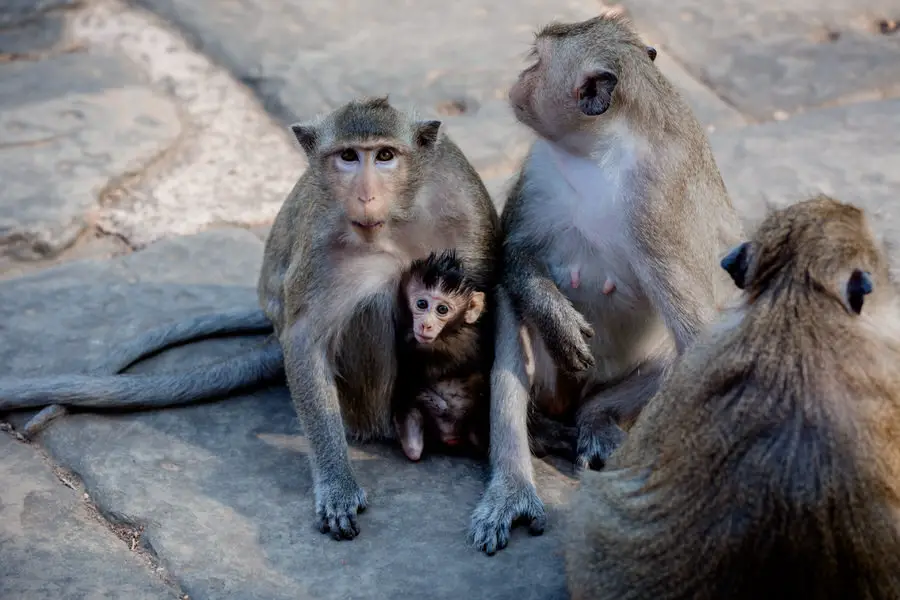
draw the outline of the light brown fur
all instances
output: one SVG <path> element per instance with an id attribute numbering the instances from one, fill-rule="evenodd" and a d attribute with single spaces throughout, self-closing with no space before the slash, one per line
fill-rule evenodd
<path id="1" fill-rule="evenodd" d="M 886 261 L 860 209 L 820 196 L 770 214 L 747 247 L 746 263 L 734 268 L 735 282 L 744 289 L 743 301 L 685 353 L 602 472 L 585 472 L 573 503 L 566 553 L 568 583 L 573 600 L 606 599 L 694 600 L 784 598 L 900 598 L 900 446 L 900 303 Z M 855 270 L 869 274 L 872 292 L 861 296 L 861 313 L 854 313 L 849 284 Z"/>

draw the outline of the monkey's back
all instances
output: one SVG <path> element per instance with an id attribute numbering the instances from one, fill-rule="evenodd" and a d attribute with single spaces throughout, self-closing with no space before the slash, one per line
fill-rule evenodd
<path id="1" fill-rule="evenodd" d="M 661 393 L 653 399 L 603 473 L 585 473 L 573 510 L 567 567 L 573 598 L 736 599 L 749 598 L 900 598 L 900 538 L 896 519 L 900 505 L 896 472 L 899 451 L 890 438 L 900 427 L 896 380 L 875 382 L 858 373 L 850 380 L 837 366 L 854 351 L 857 359 L 876 361 L 871 372 L 877 379 L 887 362 L 898 357 L 893 345 L 866 349 L 866 339 L 848 339 L 843 331 L 829 339 L 826 325 L 813 337 L 784 334 L 798 345 L 777 356 L 766 356 L 753 349 L 779 348 L 779 344 L 761 344 L 757 336 L 773 334 L 750 326 L 720 333 L 711 343 L 699 345 L 678 364 Z M 822 350 L 835 338 L 846 344 L 829 352 Z"/>

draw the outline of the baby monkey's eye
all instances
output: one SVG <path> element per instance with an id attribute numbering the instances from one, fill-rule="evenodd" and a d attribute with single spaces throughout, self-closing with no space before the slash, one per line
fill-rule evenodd
<path id="1" fill-rule="evenodd" d="M 393 159 L 394 155 L 393 151 L 387 148 L 381 148 L 376 155 L 376 160 L 380 162 L 387 162 Z"/>
<path id="2" fill-rule="evenodd" d="M 449 311 L 449 307 L 443 304 L 440 304 L 436 309 L 439 315 L 446 315 Z"/>
<path id="3" fill-rule="evenodd" d="M 422 299 L 418 299 L 416 302 L 416 307 L 421 310 L 425 310 L 428 308 L 428 304 L 426 300 Z"/>
<path id="4" fill-rule="evenodd" d="M 357 153 L 352 149 L 345 149 L 339 155 L 342 161 L 347 162 L 356 162 L 358 159 Z"/>

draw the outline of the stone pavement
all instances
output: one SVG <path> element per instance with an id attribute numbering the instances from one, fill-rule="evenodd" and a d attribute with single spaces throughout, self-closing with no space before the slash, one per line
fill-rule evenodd
<path id="1" fill-rule="evenodd" d="M 495 3 L 317 0 L 132 0 L 8 0 L 0 6 L 0 272 L 0 375 L 83 371 L 142 329 L 202 312 L 255 304 L 255 284 L 265 230 L 305 163 L 285 126 L 364 94 L 390 93 L 392 100 L 444 121 L 502 206 L 504 189 L 530 138 L 513 120 L 504 100 L 536 28 L 553 18 L 575 20 L 597 14 L 595 0 L 503 0 Z M 225 599 L 450 597 L 565 598 L 559 538 L 567 499 L 577 480 L 565 463 L 534 460 L 551 524 L 542 538 L 517 531 L 509 548 L 489 559 L 464 545 L 469 516 L 482 490 L 485 468 L 473 461 L 434 456 L 410 465 L 396 448 L 376 444 L 353 447 L 351 457 L 372 500 L 357 541 L 337 544 L 314 530 L 305 441 L 283 386 L 211 404 L 136 415 L 74 415 L 55 422 L 31 445 L 0 431 L 0 598 L 166 598 Z M 659 49 L 657 64 L 677 84 L 706 126 L 725 181 L 748 226 L 760 219 L 767 205 L 784 205 L 821 190 L 859 204 L 877 215 L 876 228 L 891 241 L 900 238 L 896 199 L 900 185 L 900 80 L 900 0 L 774 1 L 624 0 L 645 38 Z M 243 337 L 182 347 L 140 365 L 139 370 L 177 369 L 240 352 L 257 340 Z M 10 427 L 21 427 L 28 415 L 8 415 Z"/>

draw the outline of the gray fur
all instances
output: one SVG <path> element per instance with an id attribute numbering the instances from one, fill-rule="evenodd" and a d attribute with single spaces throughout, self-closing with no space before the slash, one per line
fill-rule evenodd
<path id="1" fill-rule="evenodd" d="M 183 372 L 169 374 L 79 375 L 66 374 L 37 378 L 4 378 L 0 383 L 0 412 L 45 406 L 48 398 L 53 398 L 59 404 L 97 410 L 131 410 L 161 408 L 209 400 L 245 389 L 259 382 L 278 378 L 282 368 L 282 355 L 277 340 L 270 339 L 259 348 L 246 354 L 211 365 L 206 365 Z"/>
<path id="2" fill-rule="evenodd" d="M 240 334 L 262 334 L 272 332 L 272 325 L 262 310 L 253 308 L 199 315 L 174 324 L 161 326 L 146 332 L 115 350 L 111 360 L 93 369 L 86 375 L 75 375 L 69 384 L 65 384 L 65 375 L 54 380 L 53 393 L 46 396 L 45 401 L 60 402 L 63 396 L 78 398 L 86 377 L 95 376 L 107 382 L 112 381 L 110 389 L 101 395 L 113 401 L 115 397 L 113 391 L 123 385 L 138 393 L 134 388 L 135 381 L 124 384 L 111 377 L 124 371 L 135 363 L 174 346 L 209 337 Z M 22 432 L 23 436 L 29 439 L 45 429 L 52 421 L 66 414 L 66 407 L 60 404 L 51 404 L 39 412 L 26 423 Z M 34 386 L 43 389 L 50 383 L 43 378 L 34 380 Z M 152 403 L 151 397 L 159 392 L 148 390 L 147 403 Z M 6 391 L 4 379 L 0 378 L 0 393 Z M 90 385 L 94 390 L 102 381 L 91 381 Z M 208 379 L 200 378 L 197 383 L 206 382 L 215 383 Z M 203 397 L 209 397 L 211 390 L 199 394 Z M 5 397 L 14 398 L 15 394 L 9 393 Z M 156 382 L 144 378 L 144 382 Z"/>

